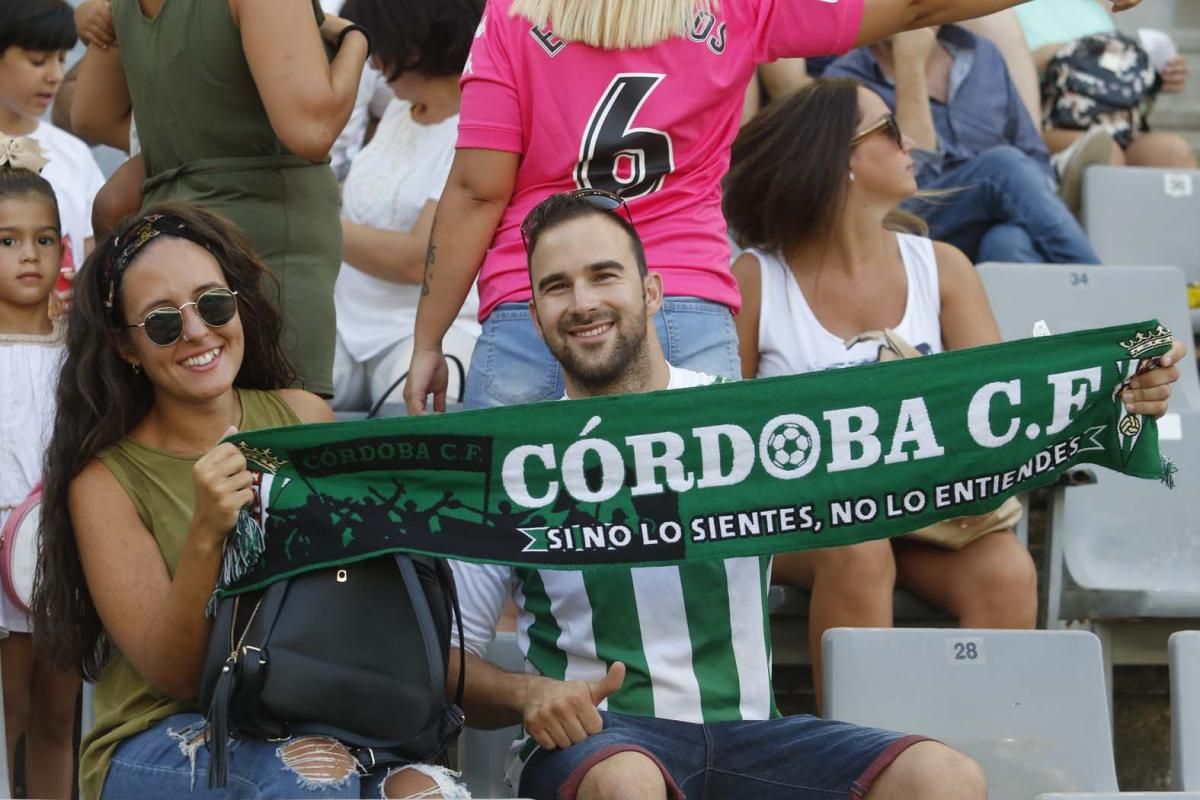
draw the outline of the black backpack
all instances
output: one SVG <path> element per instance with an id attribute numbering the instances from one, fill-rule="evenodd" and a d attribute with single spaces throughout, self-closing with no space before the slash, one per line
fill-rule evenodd
<path id="1" fill-rule="evenodd" d="M 225 598 L 218 605 L 203 674 L 200 701 L 207 710 L 210 788 L 227 785 L 227 738 L 235 733 L 274 740 L 302 734 L 329 736 L 343 742 L 364 766 L 438 761 L 463 726 L 461 704 L 465 665 L 461 660 L 455 702 L 446 700 L 446 680 L 452 616 L 462 636 L 452 572 L 444 560 L 398 554 L 312 571 L 278 581 L 259 592 Z"/>

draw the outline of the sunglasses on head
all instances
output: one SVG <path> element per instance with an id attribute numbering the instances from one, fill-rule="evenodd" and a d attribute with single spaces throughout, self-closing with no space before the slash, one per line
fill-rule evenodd
<path id="1" fill-rule="evenodd" d="M 622 210 L 630 226 L 635 224 L 626 201 L 618 195 L 601 189 L 588 188 L 575 190 L 568 193 L 570 197 L 583 200 L 597 209 L 616 214 L 618 210 Z M 529 250 L 529 241 L 541 223 L 532 211 L 521 224 L 520 229 L 523 244 L 527 254 Z"/>
<path id="2" fill-rule="evenodd" d="M 851 140 L 851 146 L 854 147 L 873 134 L 885 130 L 897 147 L 903 149 L 903 134 L 894 115 L 889 113 L 875 123 L 854 135 Z"/>
<path id="3" fill-rule="evenodd" d="M 222 287 L 206 290 L 194 300 L 179 307 L 164 306 L 150 311 L 143 319 L 141 323 L 125 326 L 129 328 L 142 328 L 150 341 L 157 346 L 168 346 L 177 342 L 182 335 L 184 326 L 183 309 L 193 305 L 198 316 L 210 328 L 217 328 L 228 324 L 237 313 L 237 291 Z"/>

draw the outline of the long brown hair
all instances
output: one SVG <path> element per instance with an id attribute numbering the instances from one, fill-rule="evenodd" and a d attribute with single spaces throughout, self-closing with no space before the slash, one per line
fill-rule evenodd
<path id="1" fill-rule="evenodd" d="M 100 243 L 79 272 L 66 335 L 66 356 L 57 387 L 57 408 L 54 429 L 45 460 L 41 526 L 42 545 L 37 567 L 32 605 L 33 624 L 40 650 L 63 668 L 82 669 L 85 677 L 96 680 L 111 651 L 83 574 L 68 506 L 70 484 L 82 469 L 106 449 L 118 444 L 153 406 L 155 389 L 144 373 L 135 373 L 116 351 L 114 339 L 128 334 L 120 296 L 115 297 L 111 316 L 106 307 L 105 265 L 117 256 L 114 251 L 127 232 L 153 214 L 171 215 L 182 220 L 216 259 L 230 288 L 238 292 L 238 308 L 245 339 L 244 358 L 234 382 L 236 387 L 268 390 L 288 387 L 295 377 L 280 347 L 281 318 L 276 310 L 280 289 L 243 234 L 230 222 L 191 205 L 165 204 L 131 218 Z"/>
<path id="2" fill-rule="evenodd" d="M 743 127 L 733 145 L 730 170 L 724 180 L 723 210 L 736 241 L 744 248 L 754 247 L 771 252 L 789 253 L 817 232 L 832 227 L 844 207 L 852 136 L 860 122 L 857 81 L 845 79 L 816 80 L 793 94 L 773 103 Z"/>
<path id="3" fill-rule="evenodd" d="M 850 79 L 833 78 L 816 80 L 789 96 L 774 102 L 742 128 L 732 148 L 731 166 L 723 183 L 723 212 L 738 246 L 785 254 L 791 253 L 819 232 L 828 231 L 837 223 L 845 206 L 853 135 L 863 121 L 858 102 L 859 83 Z M 916 215 L 896 207 L 885 217 L 884 226 L 893 231 L 927 235 L 927 223 Z"/>

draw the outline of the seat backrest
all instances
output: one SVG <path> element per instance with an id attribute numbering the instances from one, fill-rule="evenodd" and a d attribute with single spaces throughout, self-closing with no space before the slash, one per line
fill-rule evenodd
<path id="1" fill-rule="evenodd" d="M 984 768 L 991 800 L 1026 800 L 1040 793 L 1055 791 L 1116 791 L 1117 785 L 1099 639 L 1084 631 L 990 631 L 958 629 L 866 629 L 838 628 L 826 631 L 822 642 L 826 717 L 934 737 L 975 759 Z"/>
<path id="2" fill-rule="evenodd" d="M 1152 169 L 1148 168 L 1093 166 L 1085 172 L 1083 190 L 1083 219 L 1086 232 L 1102 262 L 1113 265 L 1166 264 L 1181 267 L 1192 281 L 1200 281 L 1200 249 L 1197 245 L 1196 225 L 1200 217 L 1200 171 Z"/>
<path id="3" fill-rule="evenodd" d="M 1140 592 L 1142 596 L 1125 598 L 1098 616 L 1185 616 L 1193 606 L 1200 615 L 1200 595 L 1196 577 L 1200 572 L 1200 462 L 1195 443 L 1200 433 L 1200 392 L 1182 274 L 1172 267 L 1132 267 L 984 264 L 979 270 L 1005 340 L 1028 337 L 1036 321 L 1044 320 L 1054 334 L 1157 317 L 1190 346 L 1171 400 L 1172 417 L 1160 424 L 1160 449 L 1179 466 L 1175 491 L 1167 491 L 1158 483 L 1097 469 L 1098 484 L 1068 488 L 1055 515 L 1053 535 L 1063 537 L 1063 554 L 1072 579 L 1084 588 L 1114 592 Z"/>
<path id="4" fill-rule="evenodd" d="M 1172 732 L 1172 788 L 1185 791 L 1200 792 L 1200 631 L 1186 631 L 1173 634 L 1169 641 L 1170 684 Z"/>
<path id="5" fill-rule="evenodd" d="M 1197 372 L 1186 286 L 1183 275 L 1177 268 L 1144 266 L 1128 267 L 986 263 L 977 267 L 1004 339 L 1011 340 L 1031 337 L 1034 322 L 1045 321 L 1051 333 L 1056 334 L 1091 328 L 1099 328 L 1156 318 L 1188 345 L 1189 357 L 1179 365 L 1182 373 L 1172 404 L 1172 410 L 1200 409 L 1200 379 Z M 1194 246 L 1200 253 L 1200 240 Z"/>
<path id="6" fill-rule="evenodd" d="M 519 724 L 496 730 L 485 730 L 465 728 L 458 741 L 458 753 L 459 767 L 464 781 L 473 796 L 483 798 L 505 798 L 513 796 L 505 781 L 505 774 L 512 745 L 521 734 Z M 511 632 L 498 632 L 487 652 L 487 661 L 509 672 L 520 673 L 524 671 L 524 659 L 516 640 L 516 634 Z"/>
<path id="7" fill-rule="evenodd" d="M 1062 535 L 1065 564 L 1074 582 L 1087 590 L 1141 594 L 1113 597 L 1089 614 L 1089 618 L 1200 617 L 1200 449 L 1200 414 L 1188 412 L 1179 416 L 1184 438 L 1172 440 L 1160 439 L 1160 451 L 1177 465 L 1174 490 L 1168 490 L 1158 481 L 1133 478 L 1105 469 L 1096 469 L 1096 484 L 1066 487 L 1053 519 L 1054 535 Z"/>

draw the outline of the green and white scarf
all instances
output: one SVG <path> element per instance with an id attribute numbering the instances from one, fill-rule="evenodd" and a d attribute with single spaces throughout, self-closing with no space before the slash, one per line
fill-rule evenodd
<path id="1" fill-rule="evenodd" d="M 1050 483 L 1078 463 L 1093 463 L 1139 477 L 1168 479 L 1172 468 L 1160 459 L 1155 421 L 1125 413 L 1120 391 L 1171 347 L 1171 332 L 1153 322 L 1032 339 L 849 369 L 688 389 L 500 408 L 446 415 L 298 426 L 232 436 L 260 478 L 254 506 L 244 512 L 227 549 L 220 594 L 242 592 L 300 572 L 397 551 L 542 568 L 591 569 L 608 565 L 647 566 L 845 545 L 896 536 L 947 518 L 989 512 L 1011 495 Z"/>

